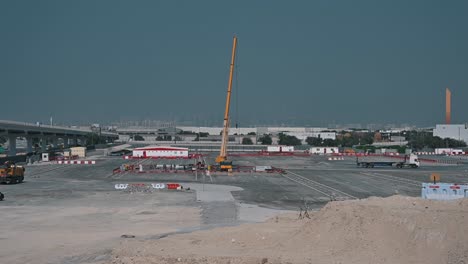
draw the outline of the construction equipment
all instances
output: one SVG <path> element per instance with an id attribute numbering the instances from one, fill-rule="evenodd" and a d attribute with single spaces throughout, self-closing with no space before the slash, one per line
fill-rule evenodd
<path id="1" fill-rule="evenodd" d="M 227 95 L 225 107 L 224 121 L 223 123 L 222 140 L 220 152 L 219 156 L 216 159 L 216 163 L 218 163 L 221 171 L 232 171 L 233 166 L 232 165 L 232 161 L 229 161 L 227 155 L 227 145 L 229 138 L 229 117 L 230 103 L 232 87 L 233 78 L 235 61 L 237 41 L 237 37 L 235 35 L 233 39 L 232 55 L 230 67 L 230 73 L 229 77 Z"/>
<path id="2" fill-rule="evenodd" d="M 12 184 L 13 183 L 19 183 L 23 182 L 24 178 L 24 174 L 25 168 L 21 166 L 17 166 L 15 163 L 7 161 L 5 164 L 0 167 L 0 183 Z"/>

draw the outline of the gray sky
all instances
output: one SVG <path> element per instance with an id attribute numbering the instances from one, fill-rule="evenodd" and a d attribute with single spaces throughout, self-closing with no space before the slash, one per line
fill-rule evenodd
<path id="1" fill-rule="evenodd" d="M 222 124 L 233 34 L 239 37 L 237 94 L 233 92 L 233 120 L 238 119 L 240 125 L 267 124 L 325 125 L 332 123 L 410 123 L 429 126 L 444 121 L 444 89 L 449 86 L 452 90 L 453 122 L 466 122 L 468 90 L 468 1 L 182 1 L 114 1 L 0 1 L 0 88 L 2 92 L 2 109 L 0 119 L 31 121 L 47 121 L 51 114 L 58 122 L 107 122 L 124 119 L 188 120 L 203 124 Z"/>

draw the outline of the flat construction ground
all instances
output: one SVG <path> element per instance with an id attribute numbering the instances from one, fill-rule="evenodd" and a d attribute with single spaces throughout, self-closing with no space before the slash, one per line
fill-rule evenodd
<path id="1" fill-rule="evenodd" d="M 426 182 L 432 172 L 440 173 L 444 182 L 467 182 L 467 165 L 426 166 L 416 169 L 356 168 L 352 157 L 342 161 L 332 161 L 319 157 L 237 157 L 235 163 L 241 165 L 270 165 L 286 169 L 287 174 L 251 173 L 206 176 L 189 173 L 134 173 L 112 174 L 112 170 L 125 162 L 120 158 L 97 157 L 96 165 L 39 165 L 27 166 L 25 183 L 0 186 L 0 191 L 5 194 L 5 201 L 1 202 L 0 249 L 0 263 L 177 263 L 361 263 L 467 263 L 467 220 L 468 214 L 466 202 L 434 202 L 411 198 L 420 196 L 421 182 Z M 187 190 L 177 191 L 138 188 L 126 191 L 114 189 L 115 184 L 127 183 L 181 183 Z M 297 220 L 298 212 L 305 203 L 312 211 L 327 206 L 321 212 L 311 212 L 311 219 Z M 387 200 L 375 198 L 367 201 L 358 200 L 369 196 L 386 197 L 400 194 Z M 331 200 L 347 200 L 342 202 L 327 203 Z M 138 161 L 148 165 L 152 161 Z"/>

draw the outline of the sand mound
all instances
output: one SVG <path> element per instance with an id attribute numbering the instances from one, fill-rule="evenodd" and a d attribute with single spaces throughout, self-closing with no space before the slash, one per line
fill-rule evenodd
<path id="1" fill-rule="evenodd" d="M 296 216 L 280 216 L 260 224 L 252 224 L 172 236 L 160 240 L 122 241 L 121 247 L 113 251 L 113 255 L 109 263 L 214 263 L 388 263 L 468 263 L 468 199 L 452 201 L 431 201 L 398 196 L 387 198 L 373 198 L 357 201 L 332 202 L 306 220 L 298 220 Z"/>

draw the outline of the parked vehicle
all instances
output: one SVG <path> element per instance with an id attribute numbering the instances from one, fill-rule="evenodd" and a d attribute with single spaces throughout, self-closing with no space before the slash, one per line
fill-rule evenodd
<path id="1" fill-rule="evenodd" d="M 21 166 L 17 166 L 15 163 L 8 161 L 5 164 L 0 167 L 0 183 L 12 184 L 13 183 L 19 183 L 23 182 L 24 178 L 24 174 L 25 168 Z"/>

